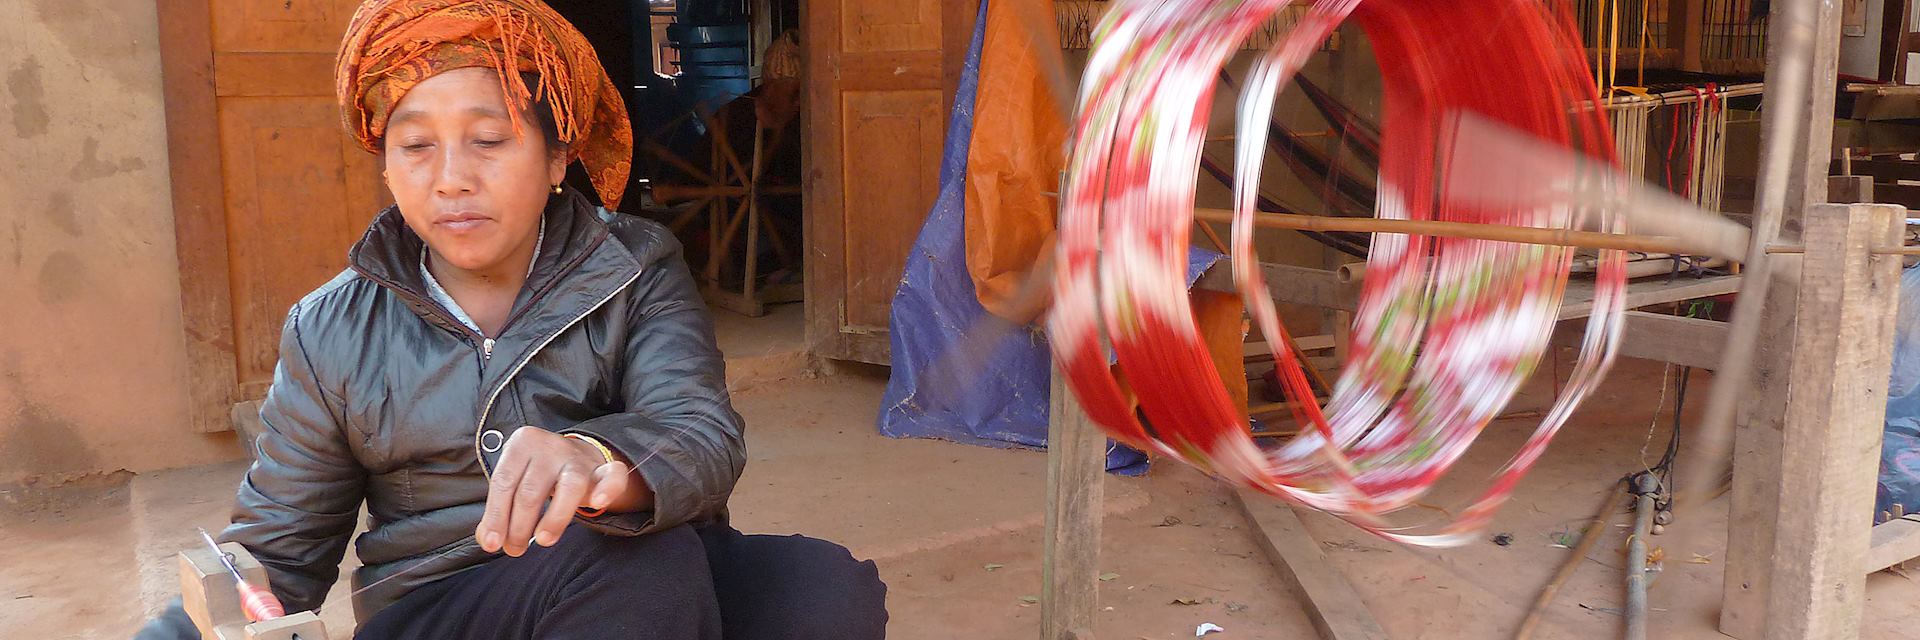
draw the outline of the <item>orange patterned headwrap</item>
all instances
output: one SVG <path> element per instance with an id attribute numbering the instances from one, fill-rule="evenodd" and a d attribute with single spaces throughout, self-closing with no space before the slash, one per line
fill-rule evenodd
<path id="1" fill-rule="evenodd" d="M 534 96 L 520 74 L 531 73 L 538 75 L 540 96 L 551 108 L 561 142 L 569 144 L 569 160 L 580 160 L 605 206 L 616 208 L 626 188 L 632 157 L 632 133 L 624 102 L 582 33 L 541 0 L 366 0 L 354 14 L 338 55 L 337 92 L 347 130 L 368 152 L 379 152 L 392 109 L 410 89 L 431 76 L 454 69 L 482 66 L 496 70 L 507 98 L 524 109 Z"/>

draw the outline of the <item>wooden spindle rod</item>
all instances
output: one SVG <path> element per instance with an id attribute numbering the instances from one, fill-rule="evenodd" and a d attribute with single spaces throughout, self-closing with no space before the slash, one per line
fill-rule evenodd
<path id="1" fill-rule="evenodd" d="M 1718 255 L 1716 251 L 1680 237 L 1636 235 L 1577 230 L 1458 222 L 1356 218 L 1261 212 L 1256 214 L 1254 224 L 1261 227 L 1324 232 L 1360 232 L 1409 234 L 1559 246 L 1692 255 Z M 1220 209 L 1195 208 L 1195 216 L 1203 221 L 1231 223 L 1232 211 Z"/>

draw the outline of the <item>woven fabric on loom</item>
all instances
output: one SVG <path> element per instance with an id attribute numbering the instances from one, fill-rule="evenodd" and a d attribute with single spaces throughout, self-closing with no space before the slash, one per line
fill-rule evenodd
<path id="1" fill-rule="evenodd" d="M 1463 543 L 1486 522 L 1610 364 L 1624 299 L 1623 256 L 1609 250 L 1599 260 L 1594 309 L 1572 376 L 1531 437 L 1479 497 L 1453 522 L 1401 522 L 1388 516 L 1414 503 L 1455 463 L 1531 374 L 1548 345 L 1573 254 L 1569 248 L 1375 233 L 1348 359 L 1323 409 L 1292 352 L 1273 353 L 1302 434 L 1277 449 L 1261 450 L 1247 432 L 1244 408 L 1231 401 L 1199 338 L 1179 273 L 1188 247 L 1201 146 L 1218 71 L 1243 40 L 1290 3 L 1280 0 L 1121 0 L 1097 26 L 1071 133 L 1051 325 L 1056 353 L 1088 415 L 1119 441 L 1187 462 L 1218 477 L 1332 513 L 1386 537 L 1419 545 Z M 1499 175 L 1454 164 L 1461 122 L 1482 120 L 1608 164 L 1615 160 L 1605 115 L 1576 105 L 1598 99 L 1572 28 L 1535 0 L 1321 0 L 1254 66 L 1240 97 L 1232 254 L 1236 282 L 1264 336 L 1285 337 L 1253 250 L 1252 221 L 1274 97 L 1341 22 L 1352 18 L 1366 33 L 1381 67 L 1385 90 L 1376 217 L 1619 231 L 1619 222 L 1554 201 L 1496 205 L 1463 196 L 1447 172 Z M 1106 363 L 1109 346 L 1140 401 L 1136 413 Z M 1484 192 L 1504 185 L 1465 185 Z"/>

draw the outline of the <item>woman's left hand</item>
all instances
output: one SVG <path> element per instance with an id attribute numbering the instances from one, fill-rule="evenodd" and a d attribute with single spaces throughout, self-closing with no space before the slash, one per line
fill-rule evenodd
<path id="1" fill-rule="evenodd" d="M 632 466 L 617 454 L 611 462 L 592 444 L 532 426 L 516 430 L 505 444 L 491 478 L 484 514 L 474 535 L 487 552 L 503 551 L 509 556 L 519 557 L 534 543 L 549 547 L 556 544 L 578 509 L 596 509 L 624 513 L 645 508 L 651 503 L 652 493 L 643 480 L 630 472 Z"/>

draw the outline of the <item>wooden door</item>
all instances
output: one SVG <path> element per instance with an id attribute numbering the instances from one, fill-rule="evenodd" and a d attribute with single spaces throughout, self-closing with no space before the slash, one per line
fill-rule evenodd
<path id="1" fill-rule="evenodd" d="M 803 0 L 807 127 L 804 152 L 807 229 L 806 292 L 807 338 L 814 353 L 830 358 L 887 364 L 889 309 L 909 250 L 938 191 L 938 171 L 952 95 L 976 18 L 978 2 L 927 0 Z"/>
<path id="2" fill-rule="evenodd" d="M 380 181 L 377 160 L 354 145 L 344 134 L 332 87 L 335 52 L 357 2 L 353 0 L 159 0 L 177 236 L 189 354 L 194 427 L 202 432 L 230 429 L 229 411 L 235 403 L 261 398 L 272 379 L 282 323 L 291 304 L 345 267 L 346 252 L 378 210 L 391 200 Z"/>

